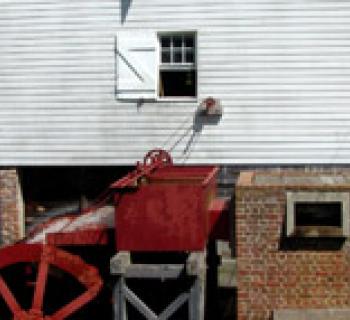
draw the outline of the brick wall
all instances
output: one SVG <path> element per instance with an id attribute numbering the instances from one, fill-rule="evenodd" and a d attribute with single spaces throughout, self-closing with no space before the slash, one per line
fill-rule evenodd
<path id="1" fill-rule="evenodd" d="M 305 309 L 350 308 L 350 245 L 348 240 L 335 238 L 321 239 L 288 239 L 284 234 L 286 199 L 286 190 L 310 190 L 311 186 L 299 185 L 290 186 L 269 184 L 265 185 L 255 185 L 253 174 L 242 174 L 236 188 L 236 204 L 235 213 L 236 235 L 238 319 L 272 319 L 273 310 L 282 309 Z M 350 186 L 341 186 L 319 185 L 311 187 L 312 191 L 350 191 Z"/>
<path id="2" fill-rule="evenodd" d="M 0 169 L 0 245 L 8 244 L 13 242 L 21 238 L 23 233 L 23 207 L 19 180 L 18 175 L 16 169 Z"/>

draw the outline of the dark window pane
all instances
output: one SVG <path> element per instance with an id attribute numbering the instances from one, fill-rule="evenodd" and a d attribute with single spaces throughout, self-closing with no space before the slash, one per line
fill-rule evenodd
<path id="1" fill-rule="evenodd" d="M 194 63 L 194 52 L 191 50 L 187 50 L 186 53 L 185 58 L 185 62 L 188 63 Z"/>
<path id="2" fill-rule="evenodd" d="M 295 222 L 296 226 L 326 226 L 341 227 L 341 203 L 339 202 L 302 202 L 297 202 L 295 205 Z"/>
<path id="3" fill-rule="evenodd" d="M 181 50 L 178 50 L 174 51 L 174 61 L 172 62 L 177 63 L 182 63 L 182 52 Z"/>
<path id="4" fill-rule="evenodd" d="M 196 89 L 197 78 L 196 71 L 160 71 L 160 89 L 159 95 L 165 97 L 195 97 L 197 94 L 197 87 Z"/>
<path id="5" fill-rule="evenodd" d="M 180 36 L 174 36 L 173 39 L 173 46 L 176 48 L 181 48 L 182 46 L 182 37 Z"/>
<path id="6" fill-rule="evenodd" d="M 170 46 L 170 37 L 161 37 L 161 47 L 164 48 L 169 48 Z"/>
<path id="7" fill-rule="evenodd" d="M 194 38 L 191 36 L 187 36 L 189 37 L 185 37 L 185 47 L 192 48 L 194 47 Z"/>
<path id="8" fill-rule="evenodd" d="M 170 51 L 162 51 L 161 58 L 162 63 L 170 63 Z"/>

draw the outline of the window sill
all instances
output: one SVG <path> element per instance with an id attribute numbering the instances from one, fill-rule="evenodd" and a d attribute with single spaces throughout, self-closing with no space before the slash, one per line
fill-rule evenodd
<path id="1" fill-rule="evenodd" d="M 194 103 L 198 103 L 198 98 L 196 97 L 159 97 L 155 99 L 157 100 L 155 101 L 160 102 L 177 102 Z"/>

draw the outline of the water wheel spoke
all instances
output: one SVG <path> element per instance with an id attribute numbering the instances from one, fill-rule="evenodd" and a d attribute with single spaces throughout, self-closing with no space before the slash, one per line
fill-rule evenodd
<path id="1" fill-rule="evenodd" d="M 35 285 L 32 297 L 30 302 L 31 304 L 30 310 L 23 310 L 5 281 L 0 274 L 0 297 L 2 297 L 7 307 L 13 315 L 14 320 L 34 319 L 41 320 L 45 319 L 56 320 L 64 320 L 90 301 L 97 295 L 103 284 L 97 269 L 83 261 L 80 257 L 53 246 L 33 244 L 14 244 L 16 245 L 6 247 L 0 250 L 0 270 L 9 267 L 22 263 L 38 264 L 38 268 Z M 54 312 L 52 316 L 44 314 L 44 302 L 48 302 L 50 295 L 46 296 L 50 287 L 48 284 L 50 274 L 49 273 L 51 266 L 70 276 L 74 278 L 87 290 L 63 306 L 60 301 L 54 301 L 58 311 Z M 23 290 L 23 298 L 27 298 L 27 291 Z M 57 289 L 62 291 L 64 287 L 64 283 Z M 0 314 L 0 320 L 5 316 Z M 57 281 L 54 277 L 55 273 L 51 276 Z M 20 282 L 15 287 L 20 286 Z"/>
<path id="2" fill-rule="evenodd" d="M 21 311 L 22 311 L 20 306 L 19 305 L 16 300 L 6 283 L 2 277 L 0 275 L 0 293 L 11 311 L 13 314 L 17 314 Z"/>
<path id="3" fill-rule="evenodd" d="M 56 320 L 66 319 L 69 316 L 77 310 L 79 309 L 91 300 L 91 298 L 95 296 L 95 294 L 88 290 L 76 298 L 54 313 L 51 317 L 51 319 Z"/>
<path id="4" fill-rule="evenodd" d="M 33 298 L 32 307 L 33 310 L 41 310 L 43 305 L 44 294 L 45 290 L 48 272 L 49 265 L 45 258 L 40 261 L 40 262 L 37 276 L 35 289 Z"/>

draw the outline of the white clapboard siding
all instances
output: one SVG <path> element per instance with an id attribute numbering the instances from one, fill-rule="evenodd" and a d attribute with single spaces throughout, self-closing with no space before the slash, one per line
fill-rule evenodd
<path id="1" fill-rule="evenodd" d="M 347 164 L 350 160 L 350 2 L 341 0 L 119 0 L 0 0 L 0 166 L 43 165 L 129 165 L 140 159 L 148 149 L 160 147 L 170 150 L 178 163 L 257 164 Z M 156 33 L 165 31 L 193 31 L 197 32 L 198 62 L 198 99 L 194 101 L 156 101 L 157 73 L 157 49 Z M 202 99 L 209 96 L 220 99 L 224 112 L 220 121 L 208 121 L 196 116 L 196 108 Z M 120 59 L 117 48 L 122 48 L 126 56 L 131 58 L 142 76 L 135 80 L 135 75 Z M 142 96 L 143 102 L 135 101 Z"/>

